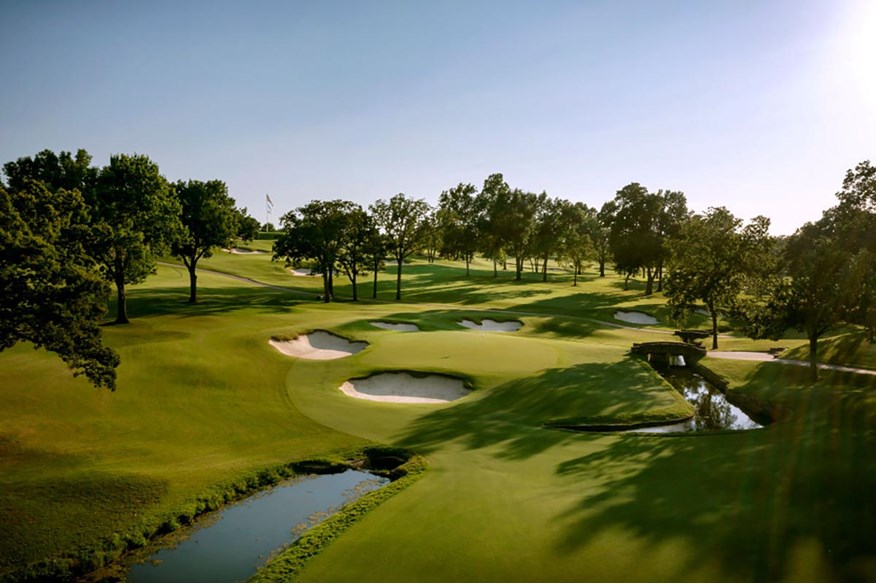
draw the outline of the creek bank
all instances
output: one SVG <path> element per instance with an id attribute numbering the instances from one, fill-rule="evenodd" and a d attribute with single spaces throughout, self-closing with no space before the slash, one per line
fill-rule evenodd
<path id="1" fill-rule="evenodd" d="M 215 487 L 191 503 L 163 517 L 148 520 L 142 525 L 133 526 L 126 535 L 114 534 L 95 545 L 82 547 L 61 557 L 50 558 L 4 577 L 9 581 L 65 581 L 76 580 L 86 582 L 123 580 L 133 562 L 142 561 L 160 549 L 181 540 L 184 535 L 176 532 L 181 528 L 191 526 L 195 520 L 203 521 L 208 514 L 243 502 L 286 480 L 303 475 L 317 475 L 341 473 L 351 469 L 362 471 L 388 479 L 390 483 L 381 489 L 388 488 L 409 474 L 413 467 L 425 471 L 425 461 L 404 449 L 386 446 L 372 446 L 335 458 L 308 459 L 270 467 L 243 477 L 232 483 Z"/>

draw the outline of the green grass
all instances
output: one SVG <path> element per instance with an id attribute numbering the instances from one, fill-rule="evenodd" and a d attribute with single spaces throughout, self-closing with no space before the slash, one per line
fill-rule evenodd
<path id="1" fill-rule="evenodd" d="M 803 367 L 706 359 L 702 363 L 729 381 L 729 391 L 763 404 L 783 421 L 756 432 L 666 437 L 575 433 L 545 428 L 551 422 L 626 422 L 686 416 L 691 409 L 657 374 L 625 353 L 633 342 L 665 338 L 681 323 L 672 323 L 662 295 L 645 298 L 637 281 L 625 292 L 620 279 L 587 271 L 573 288 L 571 273 L 551 272 L 548 283 L 532 272 L 516 283 L 509 271 L 494 279 L 491 264 L 478 260 L 467 279 L 459 263 L 415 261 L 404 266 L 403 303 L 394 303 L 394 265 L 379 275 L 379 300 L 324 305 L 297 294 L 202 271 L 199 278 L 201 304 L 188 306 L 188 276 L 183 268 L 161 266 L 157 276 L 130 290 L 130 325 L 105 327 L 105 338 L 122 356 L 117 393 L 98 392 L 70 374 L 56 357 L 20 345 L 0 355 L 0 576 L 71 553 L 83 556 L 115 540 L 134 540 L 258 485 L 293 461 L 319 456 L 340 457 L 373 441 L 403 446 L 429 459 L 421 479 L 379 503 L 339 517 L 344 532 L 327 525 L 312 534 L 321 552 L 306 562 L 301 543 L 261 574 L 277 579 L 382 581 L 573 580 L 855 580 L 876 578 L 876 510 L 872 494 L 876 485 L 876 386 L 865 376 L 827 372 L 812 386 Z M 344 380 L 389 369 L 461 375 L 475 389 L 468 398 L 446 405 L 393 404 L 352 400 L 336 390 Z M 282 356 L 266 340 L 322 328 L 370 344 L 362 353 L 336 361 L 308 361 Z M 319 278 L 293 278 L 266 254 L 241 255 L 219 252 L 202 267 L 314 294 L 322 290 Z M 830 361 L 872 366 L 872 349 L 852 331 L 828 340 L 823 353 Z M 720 338 L 722 350 L 763 350 L 780 344 L 794 357 L 806 340 L 752 341 L 731 335 Z M 461 319 L 519 320 L 525 325 L 516 333 L 487 333 L 461 328 Z M 658 317 L 659 325 L 638 327 L 612 320 L 617 309 L 643 311 Z M 372 319 L 415 323 L 421 333 L 388 332 L 368 324 Z M 350 283 L 339 277 L 335 288 L 341 300 L 351 297 Z M 370 278 L 365 278 L 359 295 L 370 297 Z"/>

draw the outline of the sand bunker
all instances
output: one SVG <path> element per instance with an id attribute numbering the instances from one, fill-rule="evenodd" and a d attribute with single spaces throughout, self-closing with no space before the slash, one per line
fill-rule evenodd
<path id="1" fill-rule="evenodd" d="M 510 321 L 500 322 L 489 319 L 485 319 L 479 324 L 470 320 L 464 319 L 458 323 L 464 327 L 476 330 L 499 332 L 513 332 L 518 330 L 524 325 L 519 321 Z"/>
<path id="2" fill-rule="evenodd" d="M 409 332 L 420 331 L 417 325 L 410 323 L 396 323 L 380 321 L 371 321 L 369 324 L 378 328 L 389 330 L 398 331 Z"/>
<path id="3" fill-rule="evenodd" d="M 630 312 L 616 311 L 613 316 L 616 320 L 636 324 L 652 325 L 658 323 L 657 319 L 644 313 L 638 312 Z"/>
<path id="4" fill-rule="evenodd" d="M 351 341 L 324 331 L 316 331 L 288 341 L 281 341 L 272 339 L 268 342 L 279 351 L 284 354 L 305 359 L 316 360 L 328 360 L 346 357 L 359 352 L 367 347 L 367 343 L 359 341 Z"/>
<path id="5" fill-rule="evenodd" d="M 384 402 L 405 403 L 444 403 L 456 400 L 471 393 L 465 387 L 462 380 L 445 376 L 432 374 L 425 377 L 416 377 L 410 373 L 398 372 L 382 373 L 366 378 L 352 379 L 341 385 L 340 390 L 347 395 L 359 399 Z"/>
<path id="6" fill-rule="evenodd" d="M 229 253 L 236 254 L 264 254 L 269 252 L 258 250 L 250 250 L 238 248 L 232 248 L 230 249 L 226 249 Z"/>
<path id="7" fill-rule="evenodd" d="M 313 276 L 317 276 L 320 274 L 313 273 L 310 269 L 306 268 L 295 268 L 291 270 L 292 275 L 297 276 L 304 276 L 308 277 Z"/>

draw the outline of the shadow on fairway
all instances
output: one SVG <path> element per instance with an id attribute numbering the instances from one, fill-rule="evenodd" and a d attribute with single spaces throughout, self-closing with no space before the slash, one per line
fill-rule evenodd
<path id="1" fill-rule="evenodd" d="M 794 418 L 757 431 L 683 437 L 621 436 L 602 450 L 559 463 L 556 473 L 587 484 L 578 503 L 554 519 L 563 527 L 556 543 L 559 553 L 574 554 L 607 533 L 619 534 L 645 557 L 650 550 L 675 554 L 681 567 L 669 580 L 714 579 L 715 567 L 723 577 L 737 581 L 824 580 L 842 581 L 871 580 L 876 576 L 876 553 L 871 543 L 876 541 L 876 437 L 868 422 L 861 396 L 816 389 L 799 396 Z"/>
<path id="2" fill-rule="evenodd" d="M 509 459 L 526 459 L 565 441 L 587 439 L 585 435 L 542 428 L 543 422 L 558 418 L 635 414 L 668 406 L 664 394 L 673 390 L 663 387 L 657 374 L 628 360 L 610 364 L 583 364 L 568 368 L 551 369 L 533 377 L 515 380 L 492 389 L 482 397 L 430 413 L 418 419 L 406 430 L 400 441 L 418 452 L 427 453 L 439 449 L 449 442 L 458 442 L 470 450 L 501 445 L 501 457 Z"/>
<path id="3" fill-rule="evenodd" d="M 134 289 L 128 293 L 127 305 L 129 318 L 133 320 L 140 317 L 165 315 L 170 314 L 180 317 L 202 316 L 216 314 L 230 314 L 242 310 L 255 311 L 259 313 L 286 313 L 290 307 L 302 302 L 301 298 L 276 289 L 249 287 L 230 287 L 226 288 L 205 288 L 199 291 L 197 304 L 188 304 L 188 290 L 165 288 L 148 288 Z M 107 318 L 114 318 L 116 311 L 116 303 L 114 299 L 109 306 Z"/>

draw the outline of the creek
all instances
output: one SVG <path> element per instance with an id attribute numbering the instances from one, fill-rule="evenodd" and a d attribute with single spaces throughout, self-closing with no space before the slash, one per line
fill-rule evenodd
<path id="1" fill-rule="evenodd" d="M 152 555 L 144 563 L 134 564 L 127 578 L 129 582 L 241 582 L 250 578 L 271 553 L 298 539 L 305 529 L 325 518 L 342 505 L 386 484 L 390 480 L 360 471 L 348 470 L 341 473 L 302 478 L 282 484 L 223 509 L 200 523 L 210 523 L 203 527 L 195 526 L 187 538 L 173 548 L 163 549 Z"/>
<path id="2" fill-rule="evenodd" d="M 762 427 L 737 406 L 731 403 L 719 389 L 700 375 L 685 367 L 658 368 L 659 373 L 673 385 L 694 408 L 695 414 L 691 419 L 678 423 L 661 426 L 638 428 L 627 432 L 654 433 L 679 432 L 699 432 L 721 430 L 749 430 Z"/>

